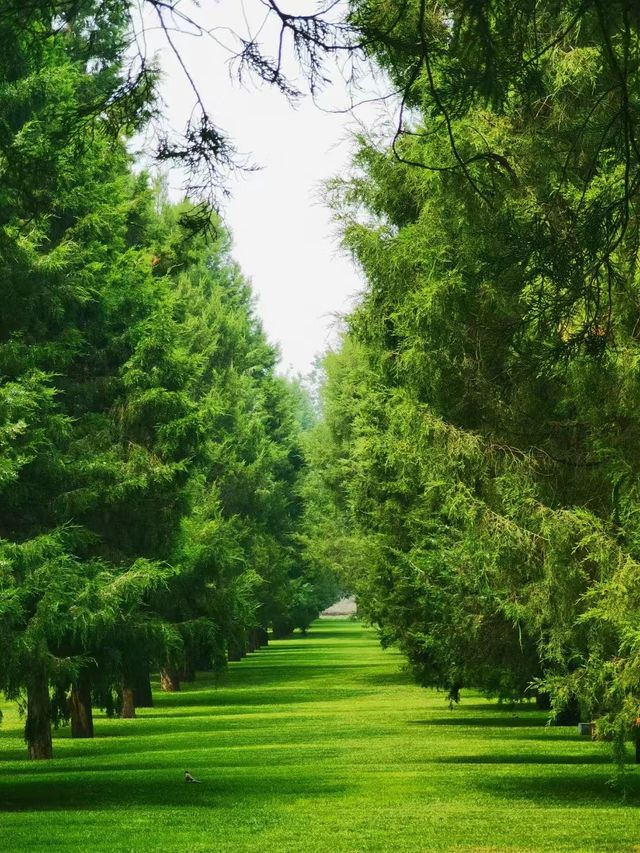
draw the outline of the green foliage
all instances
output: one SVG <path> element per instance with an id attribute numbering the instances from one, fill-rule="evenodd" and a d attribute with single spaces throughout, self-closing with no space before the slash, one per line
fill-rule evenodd
<path id="1" fill-rule="evenodd" d="M 295 536 L 303 508 L 297 484 L 302 470 L 300 395 L 275 375 L 276 356 L 254 315 L 250 288 L 229 255 L 229 239 L 217 217 L 210 216 L 206 233 L 192 233 L 190 215 L 202 215 L 188 202 L 175 206 L 143 175 L 134 176 L 125 143 L 132 132 L 143 127 L 154 109 L 154 73 L 145 71 L 134 84 L 122 77 L 128 4 L 86 2 L 62 10 L 52 29 L 44 4 L 31 3 L 21 19 L 17 7 L 0 20 L 0 37 L 9 47 L 0 64 L 0 456 L 0 686 L 9 696 L 27 699 L 26 737 L 38 757 L 48 757 L 50 721 L 68 716 L 66 692 L 83 681 L 97 703 L 111 710 L 155 667 L 223 667 L 230 644 L 246 645 L 251 632 L 278 619 L 305 626 L 325 604 L 304 564 Z"/>
<path id="2" fill-rule="evenodd" d="M 333 527 L 338 564 L 357 593 L 361 612 L 379 628 L 383 643 L 399 643 L 421 683 L 443 687 L 456 699 L 465 684 L 508 699 L 540 689 L 551 692 L 555 713 L 578 696 L 585 719 L 597 718 L 601 735 L 621 740 L 636 727 L 640 706 L 637 658 L 638 496 L 637 270 L 638 190 L 635 180 L 635 122 L 636 84 L 623 75 L 638 53 L 638 20 L 627 4 L 612 4 L 604 18 L 600 3 L 580 4 L 580 15 L 565 4 L 505 4 L 454 3 L 445 11 L 430 3 L 391 4 L 357 3 L 356 23 L 373 36 L 372 51 L 402 90 L 413 117 L 388 151 L 361 137 L 353 176 L 332 183 L 334 206 L 348 246 L 369 282 L 360 304 L 349 318 L 341 352 L 327 357 L 321 447 L 313 454 L 320 531 Z M 322 535 L 310 547 L 322 554 Z"/>

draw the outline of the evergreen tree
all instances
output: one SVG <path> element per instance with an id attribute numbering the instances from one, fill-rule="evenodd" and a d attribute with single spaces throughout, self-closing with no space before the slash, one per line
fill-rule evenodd
<path id="1" fill-rule="evenodd" d="M 528 18 L 522 4 L 493 4 L 486 10 L 487 42 L 477 41 L 480 6 L 455 3 L 446 14 L 430 3 L 408 5 L 415 13 L 396 19 L 389 4 L 358 4 L 393 25 L 375 49 L 420 118 L 397 135 L 390 151 L 362 139 L 354 179 L 335 183 L 337 213 L 343 223 L 346 243 L 363 267 L 369 283 L 360 307 L 352 315 L 342 355 L 328 360 L 325 417 L 334 453 L 322 475 L 346 530 L 368 544 L 352 572 L 363 610 L 379 625 L 384 640 L 400 642 L 422 682 L 445 687 L 455 696 L 465 683 L 505 696 L 518 696 L 532 688 L 551 691 L 557 710 L 578 696 L 584 712 L 599 719 L 600 730 L 621 739 L 635 727 L 640 698 L 636 673 L 633 582 L 637 568 L 635 445 L 637 190 L 632 180 L 634 124 L 625 117 L 637 94 L 626 74 L 637 48 L 637 21 L 628 4 L 614 4 L 605 20 L 597 3 L 582 5 L 579 19 L 564 5 L 548 4 Z M 500 55 L 499 66 L 476 65 L 492 45 Z M 499 41 L 497 34 L 518 28 L 518 42 Z M 513 69 L 529 53 L 522 75 Z"/>

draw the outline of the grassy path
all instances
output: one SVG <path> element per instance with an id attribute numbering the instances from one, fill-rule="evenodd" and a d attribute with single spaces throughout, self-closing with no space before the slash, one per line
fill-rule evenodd
<path id="1" fill-rule="evenodd" d="M 399 656 L 380 650 L 373 634 L 356 623 L 333 620 L 315 624 L 309 637 L 276 642 L 232 667 L 218 688 L 203 678 L 180 694 L 158 695 L 156 705 L 132 721 L 97 719 L 94 741 L 71 741 L 65 728 L 56 735 L 54 761 L 35 764 L 24 761 L 20 720 L 9 705 L 0 729 L 0 850 L 149 851 L 265 851 L 269 853 L 303 853 L 355 851 L 640 851 L 640 774 L 633 772 L 627 805 L 605 784 L 610 772 L 606 746 L 580 739 L 572 729 L 545 729 L 543 715 L 531 709 L 504 710 L 475 696 L 467 696 L 461 707 L 449 712 L 441 695 L 415 687 L 401 671 Z M 181 777 L 186 767 L 204 783 L 186 786 Z"/>

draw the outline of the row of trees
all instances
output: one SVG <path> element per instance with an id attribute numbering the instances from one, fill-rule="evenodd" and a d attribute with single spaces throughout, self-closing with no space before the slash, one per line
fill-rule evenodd
<path id="1" fill-rule="evenodd" d="M 205 208 L 173 207 L 132 168 L 123 142 L 157 116 L 153 63 L 123 63 L 134 4 L 128 0 L 5 0 L 0 15 L 0 281 L 0 644 L 3 690 L 27 700 L 27 738 L 34 757 L 50 755 L 50 720 L 72 713 L 77 731 L 90 732 L 90 700 L 130 714 L 156 664 L 168 688 L 197 665 L 218 665 L 257 641 L 268 624 L 284 632 L 332 596 L 331 567 L 338 562 L 385 641 L 400 643 L 420 680 L 456 694 L 467 683 L 510 698 L 534 689 L 561 708 L 576 700 L 620 746 L 637 721 L 640 699 L 638 613 L 638 302 L 637 298 L 640 20 L 633 0 L 451 1 L 445 10 L 433 0 L 360 0 L 308 14 L 288 14 L 273 0 L 265 5 L 294 43 L 312 89 L 324 82 L 323 56 L 369 56 L 385 69 L 401 105 L 391 145 L 362 137 L 352 178 L 332 186 L 337 215 L 369 282 L 361 304 L 350 318 L 342 350 L 325 361 L 324 420 L 305 440 L 312 469 L 302 477 L 301 423 L 309 420 L 299 394 L 273 375 L 274 356 L 252 315 L 249 290 L 231 261 L 221 226 Z M 233 160 L 229 144 L 210 121 L 195 90 L 197 108 L 181 142 L 159 137 L 158 157 L 183 164 L 193 185 L 200 166 L 216 171 Z M 255 73 L 293 95 L 280 63 L 249 38 L 239 56 Z M 145 0 L 170 39 L 171 26 L 188 26 L 180 0 Z"/>
<path id="2" fill-rule="evenodd" d="M 359 25 L 403 98 L 404 115 L 391 146 L 361 137 L 352 178 L 333 183 L 334 203 L 347 245 L 368 279 L 362 302 L 349 318 L 341 350 L 325 359 L 324 419 L 311 446 L 320 523 L 309 542 L 321 559 L 339 561 L 358 595 L 360 609 L 379 627 L 383 642 L 400 644 L 420 682 L 446 689 L 454 699 L 465 684 L 502 697 L 550 696 L 556 711 L 575 705 L 624 751 L 624 739 L 637 734 L 640 711 L 640 520 L 639 465 L 640 405 L 638 144 L 640 21 L 635 3 L 608 3 L 424 3 L 402 4 L 356 3 Z"/>
<path id="3" fill-rule="evenodd" d="M 127 3 L 67 3 L 57 18 L 46 3 L 29 4 L 0 16 L 0 304 L 0 689 L 25 705 L 28 752 L 33 759 L 52 756 L 51 724 L 71 717 L 73 735 L 92 736 L 92 705 L 128 716 L 150 701 L 149 673 L 158 667 L 164 689 L 179 689 L 180 678 L 192 679 L 196 668 L 215 669 L 265 643 L 268 626 L 279 635 L 307 625 L 337 594 L 331 573 L 305 559 L 298 533 L 302 509 L 302 434 L 308 422 L 308 406 L 300 389 L 274 374 L 276 356 L 253 313 L 250 287 L 230 257 L 228 237 L 214 214 L 194 232 L 191 205 L 172 205 L 145 175 L 134 174 L 125 141 L 143 128 L 154 110 L 154 73 L 147 69 L 138 86 L 123 85 L 122 63 L 127 41 Z"/>

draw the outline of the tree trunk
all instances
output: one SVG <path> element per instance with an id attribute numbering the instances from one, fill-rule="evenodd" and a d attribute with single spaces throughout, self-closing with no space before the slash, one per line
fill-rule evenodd
<path id="1" fill-rule="evenodd" d="M 161 670 L 160 675 L 161 689 L 165 692 L 175 692 L 180 691 L 180 679 L 177 670 L 173 668 L 165 668 Z"/>
<path id="2" fill-rule="evenodd" d="M 146 666 L 143 673 L 142 670 L 135 682 L 134 691 L 134 703 L 136 708 L 146 708 L 153 707 L 153 700 L 149 670 Z"/>
<path id="3" fill-rule="evenodd" d="M 536 703 L 536 707 L 540 710 L 550 711 L 551 705 L 550 695 L 545 692 L 538 692 L 535 697 Z"/>
<path id="4" fill-rule="evenodd" d="M 204 653 L 199 654 L 197 658 L 194 663 L 196 671 L 205 672 L 209 672 L 213 671 L 213 666 L 212 662 L 211 655 L 203 652 Z"/>
<path id="5" fill-rule="evenodd" d="M 195 668 L 191 662 L 187 662 L 183 667 L 179 677 L 181 681 L 188 682 L 196 682 L 196 673 Z"/>
<path id="6" fill-rule="evenodd" d="M 635 752 L 635 763 L 640 765 L 640 719 L 639 717 L 634 728 Z"/>
<path id="7" fill-rule="evenodd" d="M 249 639 L 249 651 L 254 652 L 259 649 L 261 644 L 260 641 L 259 629 L 254 628 L 251 631 Z"/>
<path id="8" fill-rule="evenodd" d="M 245 653 L 244 650 L 244 643 L 234 635 L 229 638 L 228 644 L 227 655 L 228 661 L 237 661 L 241 660 Z"/>
<path id="9" fill-rule="evenodd" d="M 94 738 L 94 733 L 92 711 L 91 682 L 88 673 L 81 673 L 79 680 L 72 685 L 69 700 L 69 705 L 71 717 L 71 733 L 73 738 Z"/>
<path id="10" fill-rule="evenodd" d="M 575 726 L 580 722 L 581 716 L 580 708 L 576 697 L 572 696 L 563 710 L 558 713 L 555 720 L 555 725 L 560 726 Z"/>
<path id="11" fill-rule="evenodd" d="M 122 686 L 122 702 L 121 717 L 124 719 L 131 719 L 136 717 L 135 709 L 135 703 L 134 688 L 127 686 Z"/>
<path id="12" fill-rule="evenodd" d="M 266 629 L 260 626 L 257 630 L 257 634 L 259 647 L 264 647 L 268 646 L 268 633 Z"/>
<path id="13" fill-rule="evenodd" d="M 27 688 L 27 716 L 25 728 L 25 739 L 28 749 L 28 757 L 35 760 L 52 759 L 51 708 L 47 673 L 44 667 L 40 667 L 33 674 Z"/>

